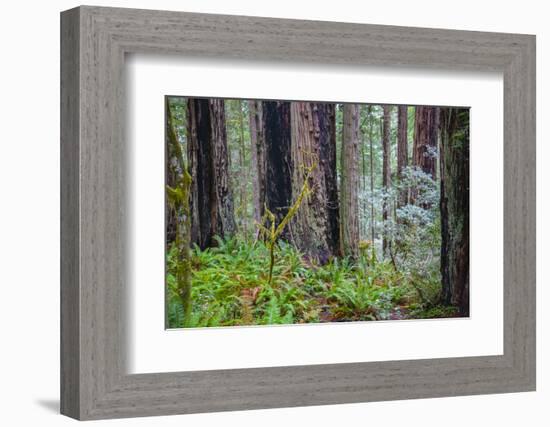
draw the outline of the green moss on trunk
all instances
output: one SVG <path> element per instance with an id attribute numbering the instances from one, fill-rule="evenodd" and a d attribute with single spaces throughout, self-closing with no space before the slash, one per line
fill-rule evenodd
<path id="1" fill-rule="evenodd" d="M 441 110 L 441 129 L 442 129 L 440 166 L 441 170 L 441 189 L 440 200 L 442 240 L 441 251 L 442 298 L 445 304 L 457 306 L 462 316 L 469 316 L 469 110 L 464 108 L 446 108 Z"/>
<path id="2" fill-rule="evenodd" d="M 175 179 L 175 186 L 172 187 L 167 185 L 166 191 L 168 203 L 175 213 L 176 218 L 175 229 L 175 245 L 177 249 L 177 265 L 176 274 L 177 292 L 181 300 L 184 313 L 183 324 L 184 327 L 190 325 L 192 313 L 191 264 L 190 243 L 191 245 L 191 218 L 190 197 L 192 180 L 190 174 L 186 169 L 181 146 L 177 138 L 172 121 L 172 114 L 170 108 L 170 102 L 167 98 L 167 135 L 169 147 L 169 151 L 172 153 L 177 166 L 173 169 L 177 172 Z"/>

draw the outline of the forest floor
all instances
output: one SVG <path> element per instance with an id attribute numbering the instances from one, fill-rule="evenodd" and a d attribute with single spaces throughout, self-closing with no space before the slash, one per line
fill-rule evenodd
<path id="1" fill-rule="evenodd" d="M 269 267 L 269 251 L 262 242 L 249 242 L 230 239 L 225 241 L 219 240 L 217 247 L 202 251 L 196 247 L 192 252 L 192 312 L 186 323 L 175 273 L 177 267 L 176 250 L 169 250 L 167 260 L 167 309 L 169 328 L 312 323 L 453 317 L 457 316 L 456 308 L 439 305 L 440 278 L 428 276 L 421 278 L 403 271 L 398 271 L 390 261 L 376 261 L 364 254 L 355 263 L 347 259 L 334 259 L 324 265 L 317 265 L 305 260 L 293 246 L 280 242 L 276 255 L 271 284 L 268 277 Z"/>

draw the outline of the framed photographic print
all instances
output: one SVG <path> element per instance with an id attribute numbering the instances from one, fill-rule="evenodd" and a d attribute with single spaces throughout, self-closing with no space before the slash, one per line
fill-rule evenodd
<path id="1" fill-rule="evenodd" d="M 469 316 L 469 108 L 452 107 L 369 105 L 321 102 L 166 97 L 166 246 L 167 328 L 292 324 Z M 414 141 L 409 155 L 409 127 Z M 439 144 L 440 119 L 442 131 Z"/>
<path id="2" fill-rule="evenodd" d="M 62 13 L 61 116 L 62 124 L 61 413 L 81 420 L 535 390 L 535 36 L 82 6 Z"/>

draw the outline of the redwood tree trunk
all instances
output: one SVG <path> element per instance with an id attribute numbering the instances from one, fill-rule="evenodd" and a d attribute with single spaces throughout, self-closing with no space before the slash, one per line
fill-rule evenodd
<path id="1" fill-rule="evenodd" d="M 292 202 L 292 178 L 291 137 L 290 112 L 290 102 L 274 101 L 263 101 L 262 106 L 263 139 L 265 147 L 266 169 L 266 183 L 265 196 L 267 208 L 276 216 L 277 224 L 284 218 Z M 288 240 L 288 230 L 284 230 L 283 237 Z"/>
<path id="2" fill-rule="evenodd" d="M 408 166 L 408 121 L 407 106 L 400 105 L 398 108 L 398 118 L 397 141 L 397 171 L 399 180 L 402 181 L 404 169 Z M 407 202 L 407 190 L 402 187 L 399 196 L 399 206 L 404 206 Z"/>
<path id="3" fill-rule="evenodd" d="M 173 120 L 173 114 L 171 108 L 169 99 L 166 97 L 165 106 L 165 112 L 166 116 L 165 131 L 166 144 L 165 151 L 166 157 L 165 182 L 168 187 L 175 188 L 183 172 L 184 165 L 182 164 L 181 147 L 178 142 L 174 131 Z M 174 242 L 176 238 L 176 231 L 177 221 L 175 208 L 168 202 L 168 198 L 166 198 L 165 214 L 166 228 L 166 244 Z"/>
<path id="4" fill-rule="evenodd" d="M 340 209 L 341 245 L 343 254 L 351 257 L 356 258 L 358 254 L 359 230 L 358 216 L 359 212 L 358 207 L 358 193 L 359 181 L 358 172 L 359 168 L 358 159 L 359 130 L 360 118 L 360 106 L 355 104 L 344 104 L 343 111 L 343 132 L 341 154 L 341 178 L 340 201 Z"/>
<path id="5" fill-rule="evenodd" d="M 291 106 L 292 152 L 293 173 L 292 194 L 293 200 L 297 199 L 303 187 L 306 168 L 314 167 L 308 178 L 311 193 L 299 208 L 292 222 L 292 238 L 295 245 L 308 257 L 325 264 L 330 258 L 339 254 L 339 238 L 338 199 L 336 173 L 336 153 L 335 108 L 334 104 L 305 102 L 293 102 Z"/>
<path id="6" fill-rule="evenodd" d="M 212 135 L 211 144 L 213 179 L 212 178 L 213 187 L 211 191 L 214 195 L 214 203 L 211 209 L 213 228 L 212 233 L 221 237 L 230 236 L 235 233 L 236 226 L 234 217 L 233 200 L 230 184 L 229 173 L 230 165 L 226 131 L 225 108 L 224 99 L 209 99 L 211 119 L 211 123 Z"/>
<path id="7" fill-rule="evenodd" d="M 443 303 L 458 306 L 460 315 L 469 316 L 469 110 L 464 108 L 441 108 L 441 153 L 440 160 L 441 182 L 440 192 L 441 232 L 442 236 L 441 253 L 442 293 Z"/>
<path id="8" fill-rule="evenodd" d="M 263 142 L 262 107 L 262 101 L 253 101 L 248 101 L 249 111 L 249 119 L 251 150 L 251 162 L 253 177 L 253 195 L 254 217 L 255 221 L 259 222 L 264 212 L 266 180 L 266 172 L 265 146 Z"/>
<path id="9" fill-rule="evenodd" d="M 415 126 L 413 150 L 413 164 L 421 169 L 424 173 L 428 174 L 435 180 L 436 174 L 437 148 L 437 144 L 439 121 L 439 107 L 417 106 L 415 116 Z"/>
<path id="10" fill-rule="evenodd" d="M 187 115 L 188 129 L 187 142 L 189 169 L 192 178 L 190 207 L 191 211 L 191 241 L 203 249 L 211 245 L 211 228 L 209 210 L 211 196 L 210 192 L 212 178 L 210 145 L 211 133 L 209 106 L 208 100 L 189 98 L 187 102 Z"/>
<path id="11" fill-rule="evenodd" d="M 382 185 L 385 192 L 389 191 L 391 184 L 391 168 L 390 164 L 391 148 L 391 140 L 390 136 L 391 128 L 391 113 L 392 107 L 384 104 L 383 109 L 383 164 L 382 179 Z M 384 223 L 383 244 L 383 253 L 386 254 L 389 249 L 390 241 L 388 234 L 386 221 L 388 220 L 389 212 L 389 201 L 387 197 L 384 197 L 383 206 L 383 219 Z"/>
<path id="12" fill-rule="evenodd" d="M 192 219 L 191 238 L 202 250 L 215 244 L 213 237 L 217 235 L 224 237 L 233 234 L 235 230 L 235 225 L 233 213 L 233 201 L 229 185 L 229 162 L 225 124 L 225 113 L 223 100 L 215 100 L 188 98 L 188 152 L 189 168 L 192 179 L 191 190 L 191 213 Z"/>

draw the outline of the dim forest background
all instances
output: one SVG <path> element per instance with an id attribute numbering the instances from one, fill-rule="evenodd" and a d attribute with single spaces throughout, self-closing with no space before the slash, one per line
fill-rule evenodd
<path id="1" fill-rule="evenodd" d="M 166 97 L 166 244 L 167 328 L 225 326 L 469 316 L 469 112 L 468 108 L 351 104 Z"/>

